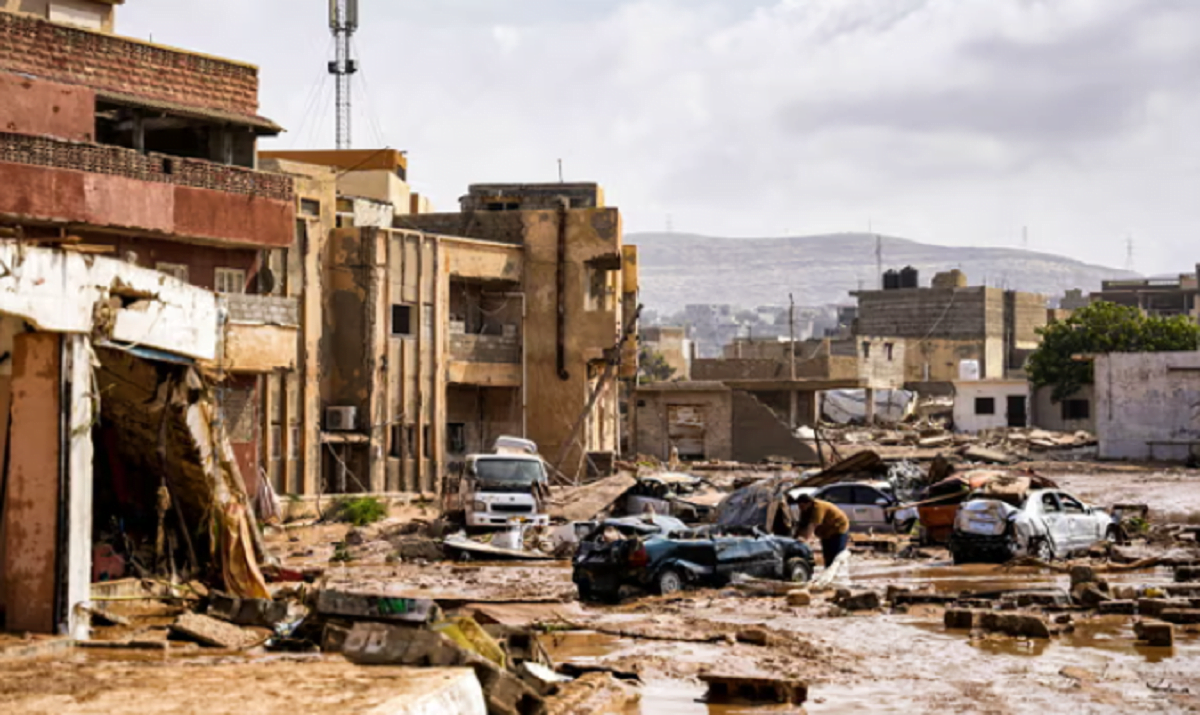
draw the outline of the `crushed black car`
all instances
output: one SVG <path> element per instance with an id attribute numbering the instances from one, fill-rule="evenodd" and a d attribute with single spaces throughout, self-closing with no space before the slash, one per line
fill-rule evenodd
<path id="1" fill-rule="evenodd" d="M 689 529 L 676 519 L 656 516 L 605 520 L 581 541 L 573 562 L 573 579 L 583 600 L 614 601 L 619 599 L 622 586 L 660 594 L 670 594 L 689 587 L 720 587 L 728 584 L 734 574 L 796 582 L 807 582 L 813 573 L 814 561 L 811 549 L 803 542 L 750 530 L 735 533 L 713 527 L 697 530 Z"/>

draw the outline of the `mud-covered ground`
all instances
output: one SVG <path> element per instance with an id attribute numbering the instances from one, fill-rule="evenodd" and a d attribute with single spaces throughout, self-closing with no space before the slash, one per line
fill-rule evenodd
<path id="1" fill-rule="evenodd" d="M 705 705 L 700 673 L 796 678 L 809 683 L 808 713 L 864 712 L 1079 713 L 1182 712 L 1200 711 L 1200 635 L 1177 625 L 1174 648 L 1138 645 L 1130 616 L 1099 616 L 1085 609 L 1051 613 L 1051 619 L 1070 618 L 1069 628 L 1049 639 L 1034 640 L 946 629 L 943 605 L 927 604 L 850 613 L 830 604 L 830 593 L 814 593 L 811 605 L 793 609 L 784 597 L 735 588 L 687 592 L 680 596 L 632 598 L 612 607 L 578 603 L 568 562 L 464 563 L 426 558 L 406 544 L 407 558 L 383 534 L 412 516 L 404 515 L 387 525 L 358 531 L 344 525 L 299 525 L 271 531 L 266 540 L 286 567 L 324 567 L 326 576 L 316 584 L 439 599 L 447 609 L 482 609 L 496 621 L 540 627 L 545 645 L 557 661 L 607 667 L 640 678 L 641 703 L 632 713 L 655 714 L 797 712 L 776 705 Z M 192 645 L 175 644 L 148 652 L 78 649 L 45 662 L 0 662 L 0 712 L 227 712 L 219 703 L 230 701 L 254 713 L 256 704 L 281 703 L 293 712 L 348 711 L 371 704 L 394 671 L 353 667 L 337 656 L 215 652 Z M 944 551 L 929 548 L 920 559 L 861 553 L 851 563 L 850 586 L 885 592 L 889 586 L 940 594 L 1071 587 L 1062 568 L 951 565 Z M 1155 521 L 1200 522 L 1200 475 L 1193 471 L 1137 468 L 1099 468 L 1051 463 L 1032 465 L 1087 501 L 1102 506 L 1123 502 L 1148 503 Z M 178 606 L 113 605 L 135 619 L 134 625 L 99 630 L 100 639 L 162 639 Z M 1100 560 L 1091 562 L 1112 585 L 1154 586 L 1171 582 L 1173 572 L 1163 567 L 1108 573 Z"/>

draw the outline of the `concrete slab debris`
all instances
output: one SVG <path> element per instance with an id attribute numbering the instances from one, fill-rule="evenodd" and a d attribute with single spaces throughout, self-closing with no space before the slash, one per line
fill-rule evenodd
<path id="1" fill-rule="evenodd" d="M 1153 647 L 1174 647 L 1174 627 L 1168 623 L 1148 621 L 1140 621 L 1134 625 L 1135 633 L 1139 640 L 1144 642 Z"/>
<path id="2" fill-rule="evenodd" d="M 799 705 L 806 702 L 808 693 L 807 683 L 800 681 L 783 678 L 749 677 L 733 675 L 701 674 L 699 679 L 708 686 L 708 696 L 710 702 L 734 699 L 785 704 Z"/>
<path id="3" fill-rule="evenodd" d="M 438 610 L 436 603 L 430 599 L 419 599 L 328 589 L 317 591 L 313 605 L 315 611 L 322 616 L 331 616 L 389 622 L 399 622 L 415 624 L 424 624 L 436 619 Z"/>
<path id="4" fill-rule="evenodd" d="M 264 599 L 244 599 L 222 594 L 211 594 L 206 615 L 238 625 L 271 628 L 288 617 L 288 604 L 283 601 L 275 601 Z"/>
<path id="5" fill-rule="evenodd" d="M 211 617 L 192 613 L 183 613 L 170 628 L 172 634 L 178 637 L 196 642 L 206 646 L 238 650 L 255 645 L 265 639 L 258 634 Z"/>

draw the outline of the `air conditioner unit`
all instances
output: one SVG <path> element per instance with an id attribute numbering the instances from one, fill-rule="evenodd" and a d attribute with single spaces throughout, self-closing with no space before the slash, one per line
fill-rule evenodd
<path id="1" fill-rule="evenodd" d="M 352 406 L 335 406 L 326 408 L 325 421 L 327 431 L 353 431 L 356 427 L 357 408 Z"/>

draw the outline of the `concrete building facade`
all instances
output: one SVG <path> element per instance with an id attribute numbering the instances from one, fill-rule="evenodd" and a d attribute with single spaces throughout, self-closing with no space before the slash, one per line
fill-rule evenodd
<path id="1" fill-rule="evenodd" d="M 1095 358 L 1094 380 L 1096 433 L 1099 441 L 1099 457 L 1107 459 L 1194 461 L 1200 452 L 1200 352 L 1161 352 L 1157 353 L 1115 353 L 1100 355 Z"/>
<path id="2" fill-rule="evenodd" d="M 652 353 L 661 355 L 668 366 L 674 370 L 672 380 L 687 381 L 691 379 L 691 366 L 693 358 L 693 343 L 688 337 L 687 327 L 651 326 L 642 329 L 640 339 L 642 348 Z"/>
<path id="3" fill-rule="evenodd" d="M 295 368 L 299 305 L 284 295 L 272 296 L 268 255 L 291 247 L 295 232 L 294 180 L 255 168 L 256 137 L 279 133 L 280 127 L 258 115 L 258 75 L 250 65 L 112 35 L 113 1 L 24 1 L 0 3 L 0 254 L 3 264 L 0 339 L 11 359 L 0 369 L 0 412 L 8 423 L 6 488 L 0 523 L 0 606 L 6 607 L 8 628 L 41 632 L 87 630 L 76 606 L 89 595 L 92 545 L 118 517 L 133 539 L 143 534 L 160 484 L 168 485 L 190 528 L 201 525 L 205 514 L 224 513 L 230 525 L 245 519 L 245 496 L 256 492 L 264 435 L 258 417 L 263 376 Z M 209 496 L 218 493 L 237 498 L 214 506 Z M 202 534 L 226 533 L 223 527 L 199 527 Z"/>
<path id="4" fill-rule="evenodd" d="M 1026 359 L 1041 341 L 1036 331 L 1047 323 L 1046 297 L 1040 295 L 987 287 L 957 287 L 967 279 L 961 275 L 951 278 L 934 277 L 938 286 L 855 292 L 859 306 L 854 328 L 856 338 L 891 338 L 905 341 L 906 378 L 908 382 L 935 382 L 957 380 L 963 361 L 976 361 L 980 367 L 980 376 L 985 379 L 1003 379 L 1020 375 Z"/>
<path id="5" fill-rule="evenodd" d="M 953 417 L 955 430 L 959 432 L 974 433 L 994 429 L 1027 427 L 1029 423 L 1029 384 L 1023 380 L 981 380 L 977 381 L 958 381 L 953 383 L 954 391 Z"/>
<path id="6" fill-rule="evenodd" d="M 1179 315 L 1187 316 L 1194 321 L 1200 320 L 1200 264 L 1195 273 L 1182 274 L 1176 279 L 1157 279 L 1113 280 L 1103 281 L 1101 290 L 1090 295 L 1091 302 L 1106 302 L 1135 307 L 1149 315 L 1168 317 Z"/>

